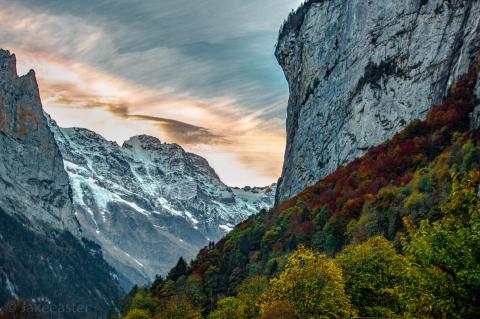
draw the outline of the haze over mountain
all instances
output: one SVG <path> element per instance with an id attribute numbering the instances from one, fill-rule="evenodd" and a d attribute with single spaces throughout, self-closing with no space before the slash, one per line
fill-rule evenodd
<path id="1" fill-rule="evenodd" d="M 181 256 L 186 260 L 193 258 L 198 250 L 223 236 L 237 224 L 252 214 L 273 207 L 276 186 L 235 188 L 226 186 L 204 158 L 185 151 L 180 145 L 163 143 L 154 137 L 145 135 L 134 136 L 120 146 L 87 129 L 77 128 L 62 129 L 43 111 L 34 71 L 18 78 L 16 71 L 16 58 L 7 51 L 0 50 L 0 112 L 2 159 L 0 170 L 0 216 L 3 221 L 1 232 L 2 248 L 8 252 L 2 259 L 0 280 L 4 285 L 0 292 L 2 304 L 11 298 L 24 298 L 30 301 L 41 298 L 46 302 L 71 302 L 75 294 L 93 308 L 92 313 L 104 313 L 115 306 L 121 293 L 117 279 L 127 292 L 133 285 L 144 285 L 154 280 L 156 275 L 167 273 Z M 83 266 L 90 272 L 82 285 L 68 293 L 64 293 L 65 285 L 57 282 L 65 277 L 75 282 L 81 281 L 78 267 Z M 96 294 L 104 300 L 100 302 L 89 299 L 92 291 L 97 285 L 99 290 Z M 20 267 L 16 266 L 24 254 L 31 254 L 31 260 Z M 44 250 L 51 255 L 46 261 L 48 269 L 43 268 Z M 28 292 L 28 280 L 34 281 L 35 288 Z M 54 285 L 62 296 L 51 295 Z M 22 271 L 32 274 L 22 279 Z M 70 259 L 64 249 L 72 250 Z M 27 250 L 20 251 L 22 245 L 27 245 Z M 73 267 L 74 273 L 64 271 Z M 99 283 L 91 282 L 96 277 Z"/>

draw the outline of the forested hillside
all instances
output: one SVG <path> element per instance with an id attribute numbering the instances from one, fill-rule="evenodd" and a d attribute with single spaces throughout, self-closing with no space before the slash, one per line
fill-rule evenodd
<path id="1" fill-rule="evenodd" d="M 476 318 L 480 312 L 480 231 L 480 220 L 478 190 L 480 182 L 480 137 L 476 129 L 471 127 L 470 114 L 477 103 L 474 93 L 478 70 L 472 70 L 468 75 L 452 86 L 446 100 L 432 107 L 425 120 L 416 120 L 387 142 L 372 148 L 363 156 L 344 166 L 293 198 L 282 203 L 272 211 L 261 211 L 238 226 L 217 244 L 204 248 L 189 266 L 181 259 L 165 280 L 159 277 L 151 287 L 133 290 L 123 304 L 125 318 L 230 318 L 350 318 L 356 316 L 385 318 Z"/>

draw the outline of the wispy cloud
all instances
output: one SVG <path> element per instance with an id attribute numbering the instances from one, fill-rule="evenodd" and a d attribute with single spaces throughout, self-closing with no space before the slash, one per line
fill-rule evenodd
<path id="1" fill-rule="evenodd" d="M 301 0 L 233 0 L 229 1 L 211 0 L 196 2 L 183 0 L 139 1 L 88 0 L 75 2 L 52 0 L 37 1 L 29 0 L 8 1 L 0 0 L 0 43 L 18 54 L 19 69 L 35 68 L 41 85 L 41 91 L 46 109 L 57 114 L 59 123 L 82 126 L 92 123 L 89 128 L 102 132 L 107 138 L 121 141 L 126 133 L 114 129 L 109 115 L 130 128 L 128 132 L 155 134 L 166 141 L 178 143 L 207 157 L 223 179 L 237 185 L 246 182 L 236 172 L 242 172 L 254 183 L 273 181 L 280 173 L 284 144 L 284 124 L 287 90 L 283 75 L 273 56 L 273 47 L 278 27 L 291 8 L 295 7 Z M 74 119 L 80 111 L 101 117 L 92 121 L 90 115 Z M 236 167 L 224 167 L 220 158 Z"/>
<path id="2" fill-rule="evenodd" d="M 70 82 L 57 82 L 51 83 L 47 81 L 44 85 L 43 93 L 51 103 L 67 107 L 84 108 L 82 109 L 102 108 L 108 111 L 114 115 L 121 118 L 146 122 L 151 122 L 161 130 L 164 134 L 166 139 L 185 146 L 193 144 L 225 144 L 230 142 L 226 137 L 213 133 L 209 129 L 202 127 L 171 119 L 148 115 L 144 115 L 132 113 L 132 106 L 127 98 L 109 97 L 94 95 L 79 89 L 77 86 Z M 155 101 L 163 99 L 159 97 Z"/>
<path id="3" fill-rule="evenodd" d="M 228 143 L 229 141 L 226 137 L 215 134 L 204 128 L 174 120 L 142 115 L 128 115 L 129 118 L 151 121 L 157 124 L 160 128 L 163 131 L 174 140 L 182 145 L 199 144 L 207 144 L 211 145 Z"/>

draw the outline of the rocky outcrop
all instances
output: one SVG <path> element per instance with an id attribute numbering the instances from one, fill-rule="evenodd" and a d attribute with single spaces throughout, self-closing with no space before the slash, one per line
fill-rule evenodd
<path id="1" fill-rule="evenodd" d="M 40 231 L 45 227 L 69 231 L 79 237 L 80 229 L 74 217 L 68 177 L 63 167 L 61 155 L 43 113 L 41 102 L 34 72 L 30 71 L 27 75 L 17 77 L 15 56 L 6 51 L 0 50 L 0 143 L 1 147 L 0 158 L 0 205 L 5 211 L 27 220 Z"/>
<path id="2" fill-rule="evenodd" d="M 34 72 L 30 71 L 27 75 L 19 77 L 16 71 L 15 56 L 4 50 L 0 51 L 0 306 L 11 299 L 24 299 L 44 309 L 44 314 L 56 318 L 83 318 L 87 316 L 100 317 L 105 316 L 122 294 L 115 272 L 105 261 L 98 245 L 83 239 L 78 222 L 75 218 L 68 175 L 64 169 L 62 156 L 51 132 L 43 112 Z M 60 306 L 69 307 L 68 311 L 57 313 Z M 81 309 L 76 312 L 71 309 L 80 305 Z"/>
<path id="3" fill-rule="evenodd" d="M 290 89 L 287 124 L 287 144 L 284 166 L 277 193 L 277 201 L 284 200 L 296 194 L 343 164 L 364 153 L 370 146 L 375 145 L 391 137 L 413 119 L 424 117 L 428 109 L 436 102 L 442 99 L 450 85 L 476 63 L 480 42 L 480 2 L 472 0 L 447 1 L 443 0 L 413 0 L 405 1 L 383 0 L 362 1 L 350 0 L 309 0 L 290 16 L 282 28 L 276 49 L 276 56 L 285 73 Z"/>
<path id="4" fill-rule="evenodd" d="M 77 128 L 60 128 L 51 120 L 51 128 L 60 147 L 73 190 L 73 196 L 78 219 L 86 236 L 102 246 L 106 260 L 120 272 L 122 285 L 127 289 L 134 284 L 142 285 L 154 279 L 156 274 L 166 274 L 176 263 L 181 256 L 187 259 L 193 258 L 199 250 L 209 242 L 218 240 L 237 224 L 261 209 L 273 206 L 275 187 L 232 189 L 223 183 L 205 159 L 197 155 L 187 152 L 178 145 L 163 143 L 154 137 L 144 135 L 133 137 L 120 146 L 89 130 Z"/>

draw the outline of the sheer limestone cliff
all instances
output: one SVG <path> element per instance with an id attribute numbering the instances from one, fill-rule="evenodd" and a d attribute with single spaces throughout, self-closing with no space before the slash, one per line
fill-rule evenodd
<path id="1" fill-rule="evenodd" d="M 277 193 L 277 202 L 291 197 L 342 165 L 364 153 L 368 148 L 391 137 L 413 119 L 423 118 L 431 106 L 442 98 L 453 81 L 466 72 L 477 60 L 477 53 L 480 46 L 480 2 L 471 0 L 452 1 L 436 0 L 412 0 L 404 1 L 382 0 L 361 1 L 351 0 L 309 0 L 289 17 L 281 30 L 276 50 L 276 56 L 285 73 L 290 89 L 287 124 L 287 144 L 284 166 Z"/>

